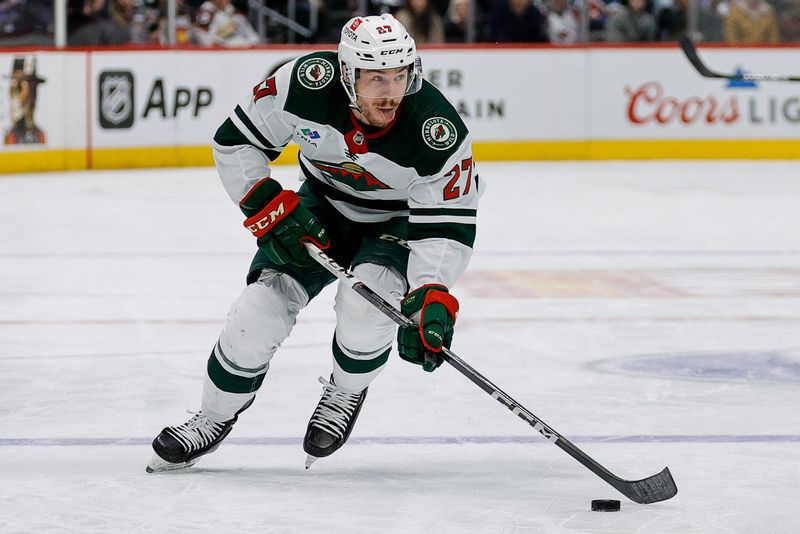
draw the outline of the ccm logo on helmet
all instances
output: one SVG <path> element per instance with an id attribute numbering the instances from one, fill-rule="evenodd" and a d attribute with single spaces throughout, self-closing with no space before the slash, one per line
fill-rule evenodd
<path id="1" fill-rule="evenodd" d="M 398 54 L 403 52 L 403 48 L 400 49 L 386 50 L 381 51 L 380 55 L 384 56 L 389 55 L 393 55 Z"/>

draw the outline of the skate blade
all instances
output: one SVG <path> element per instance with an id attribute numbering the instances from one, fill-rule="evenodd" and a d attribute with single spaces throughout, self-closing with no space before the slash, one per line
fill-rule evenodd
<path id="1" fill-rule="evenodd" d="M 314 456 L 310 455 L 308 455 L 305 464 L 305 469 L 307 470 L 318 458 Z"/>
<path id="2" fill-rule="evenodd" d="M 172 463 L 164 460 L 155 453 L 146 467 L 146 472 L 151 473 L 156 473 L 178 471 L 186 470 L 192 467 L 199 459 L 198 457 L 187 462 L 179 463 Z"/>

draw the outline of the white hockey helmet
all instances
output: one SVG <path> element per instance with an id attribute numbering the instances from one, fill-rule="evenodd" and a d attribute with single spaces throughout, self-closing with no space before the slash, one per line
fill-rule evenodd
<path id="1" fill-rule="evenodd" d="M 377 16 L 354 17 L 343 26 L 338 51 L 338 58 L 342 74 L 341 81 L 351 102 L 351 106 L 357 108 L 355 82 L 359 75 L 359 69 L 369 70 L 390 69 L 408 66 L 409 70 L 406 88 L 404 96 L 417 92 L 422 87 L 422 72 L 421 59 L 417 56 L 415 42 L 403 25 L 389 13 Z"/>

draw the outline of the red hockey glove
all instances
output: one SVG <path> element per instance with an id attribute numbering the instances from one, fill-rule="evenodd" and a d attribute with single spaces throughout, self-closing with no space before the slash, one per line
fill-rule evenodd
<path id="1" fill-rule="evenodd" d="M 291 265 L 302 268 L 315 264 L 314 260 L 308 255 L 302 243 L 307 240 L 312 242 L 322 249 L 328 248 L 329 240 L 325 230 L 317 218 L 300 203 L 300 199 L 294 191 L 282 190 L 281 185 L 267 177 L 258 183 L 239 204 L 243 211 L 248 216 L 243 225 L 254 234 L 257 239 L 259 247 L 269 260 L 277 265 Z"/>

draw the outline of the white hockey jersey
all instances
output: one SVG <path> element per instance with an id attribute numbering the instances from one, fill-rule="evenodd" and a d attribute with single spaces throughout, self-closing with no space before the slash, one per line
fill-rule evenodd
<path id="1" fill-rule="evenodd" d="M 283 66 L 271 77 L 258 84 L 217 131 L 213 145 L 215 162 L 225 188 L 232 199 L 238 204 L 259 180 L 270 174 L 269 165 L 291 140 L 300 146 L 299 165 L 302 178 L 315 181 L 331 204 L 348 219 L 364 223 L 385 221 L 398 216 L 408 216 L 409 227 L 407 239 L 410 250 L 407 276 L 411 289 L 427 283 L 441 283 L 451 288 L 468 264 L 474 242 L 478 201 L 484 187 L 473 160 L 470 134 L 454 108 L 435 87 L 426 81 L 419 92 L 405 97 L 392 123 L 380 131 L 363 126 L 352 114 L 346 94 L 341 84 L 337 57 L 334 52 L 315 52 L 301 57 Z"/>

